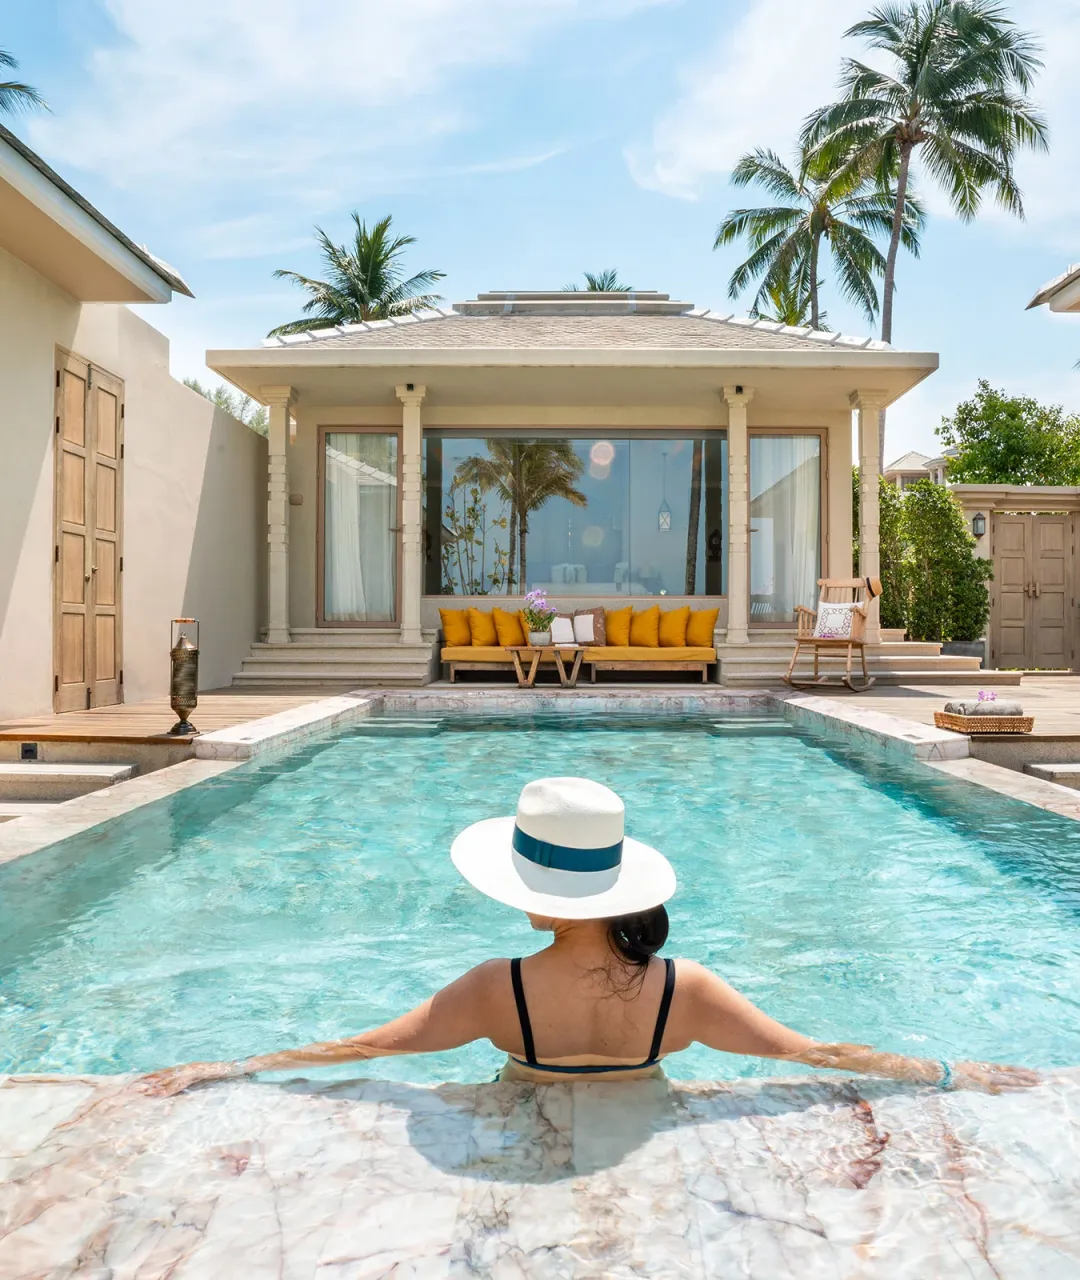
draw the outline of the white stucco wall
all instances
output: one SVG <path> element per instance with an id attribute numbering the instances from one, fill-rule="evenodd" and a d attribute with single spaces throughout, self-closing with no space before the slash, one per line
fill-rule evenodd
<path id="1" fill-rule="evenodd" d="M 167 339 L 122 305 L 80 305 L 25 265 L 0 250 L 0 652 L 0 716 L 30 715 L 52 710 L 53 439 L 55 347 L 62 346 L 122 379 L 126 383 L 123 577 L 125 702 L 161 695 L 167 691 L 169 619 L 195 615 L 204 624 L 200 687 L 227 685 L 258 634 L 264 586 L 266 441 L 169 376 Z"/>

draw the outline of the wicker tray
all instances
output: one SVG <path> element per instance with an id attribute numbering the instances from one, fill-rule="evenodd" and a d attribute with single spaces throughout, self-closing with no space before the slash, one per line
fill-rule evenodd
<path id="1" fill-rule="evenodd" d="M 968 716 L 939 711 L 935 711 L 934 716 L 935 725 L 939 728 L 967 734 L 996 733 L 1030 733 L 1034 725 L 1034 716 L 1004 716 L 988 715 Z"/>

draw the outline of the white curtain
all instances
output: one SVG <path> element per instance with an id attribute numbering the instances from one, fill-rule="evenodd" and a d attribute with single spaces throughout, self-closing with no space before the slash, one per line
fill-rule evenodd
<path id="1" fill-rule="evenodd" d="M 816 606 L 820 558 L 821 478 L 819 437 L 815 435 L 750 437 L 751 521 L 751 616 L 764 621 L 792 622 L 796 605 Z"/>
<path id="2" fill-rule="evenodd" d="M 397 477 L 397 437 L 357 432 L 334 432 L 325 436 L 324 549 L 324 615 L 326 621 L 354 622 L 393 622 L 396 611 L 398 482 Z"/>

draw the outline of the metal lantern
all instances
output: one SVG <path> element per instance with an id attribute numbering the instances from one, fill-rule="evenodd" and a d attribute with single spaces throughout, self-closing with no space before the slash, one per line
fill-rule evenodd
<path id="1" fill-rule="evenodd" d="M 986 518 L 984 514 L 980 512 L 973 516 L 972 521 L 972 530 L 973 536 L 977 539 L 982 538 L 986 532 Z"/>
<path id="2" fill-rule="evenodd" d="M 169 732 L 173 735 L 191 735 L 198 732 L 188 719 L 189 714 L 197 707 L 199 639 L 199 622 L 192 618 L 173 619 L 171 626 L 171 653 L 170 706 L 179 719 Z"/>

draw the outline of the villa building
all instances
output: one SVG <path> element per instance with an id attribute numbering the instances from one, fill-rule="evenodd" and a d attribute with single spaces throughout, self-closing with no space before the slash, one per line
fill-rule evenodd
<path id="1" fill-rule="evenodd" d="M 817 578 L 852 574 L 853 412 L 864 484 L 860 504 L 860 572 L 874 576 L 878 567 L 878 415 L 938 367 L 935 353 L 899 351 L 881 342 L 713 313 L 658 293 L 491 292 L 452 307 L 398 320 L 342 326 L 267 342 L 258 349 L 207 352 L 209 367 L 270 407 L 267 632 L 238 675 L 240 683 L 423 683 L 433 675 L 439 606 L 543 588 L 564 607 L 652 600 L 718 607 L 717 645 L 725 671 L 756 643 L 791 628 L 794 605 L 815 603 Z M 871 644 L 879 640 L 876 615 L 869 629 Z"/>
<path id="2" fill-rule="evenodd" d="M 171 377 L 167 338 L 130 310 L 127 303 L 165 304 L 190 290 L 175 272 L 121 232 L 13 134 L 0 126 L 0 380 L 5 398 L 0 431 L 0 717 L 89 708 L 161 696 L 168 684 L 170 618 L 191 614 L 203 619 L 202 686 L 224 685 L 258 633 L 265 526 L 265 440 Z"/>
<path id="3" fill-rule="evenodd" d="M 947 472 L 950 461 L 957 455 L 956 448 L 948 448 L 940 455 L 932 458 L 917 451 L 911 451 L 884 468 L 883 474 L 886 480 L 903 490 L 907 489 L 919 480 L 930 479 L 934 484 L 943 485 L 947 483 Z"/>

